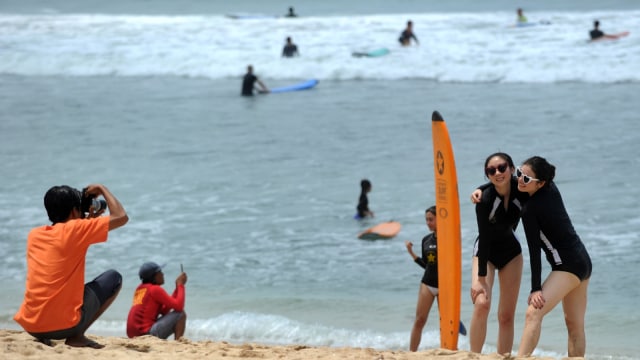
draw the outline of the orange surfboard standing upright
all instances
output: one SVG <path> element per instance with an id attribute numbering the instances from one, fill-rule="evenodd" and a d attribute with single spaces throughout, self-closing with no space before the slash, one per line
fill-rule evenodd
<path id="1" fill-rule="evenodd" d="M 445 122 L 438 112 L 434 111 L 432 117 L 432 135 L 434 162 L 436 209 L 437 208 L 438 262 L 439 305 L 441 348 L 453 350 L 457 350 L 460 316 L 461 292 L 461 242 L 459 197 L 455 164 L 453 150 Z"/>

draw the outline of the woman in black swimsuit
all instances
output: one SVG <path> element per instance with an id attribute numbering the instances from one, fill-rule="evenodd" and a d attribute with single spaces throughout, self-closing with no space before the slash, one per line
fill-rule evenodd
<path id="1" fill-rule="evenodd" d="M 564 315 L 568 333 L 568 357 L 584 357 L 586 346 L 584 323 L 587 301 L 587 290 L 592 268 L 592 263 L 584 245 L 574 229 L 563 203 L 560 193 L 553 180 L 555 176 L 555 167 L 542 157 L 535 156 L 526 160 L 516 171 L 518 179 L 518 190 L 529 193 L 530 199 L 523 208 L 522 219 L 529 249 L 531 272 L 531 292 L 529 296 L 524 329 L 517 357 L 528 356 L 534 351 L 540 337 L 542 320 L 558 303 L 562 302 Z M 543 283 L 541 280 L 541 249 L 544 252 L 552 270 Z"/>
<path id="2" fill-rule="evenodd" d="M 480 187 L 481 193 L 477 194 L 476 214 L 479 234 L 474 247 L 472 269 L 471 297 L 474 307 L 470 328 L 470 351 L 478 353 L 482 352 L 487 330 L 487 320 L 491 306 L 492 288 L 497 270 L 500 291 L 500 297 L 498 303 L 498 321 L 499 325 L 497 345 L 497 352 L 502 355 L 511 353 L 514 335 L 514 320 L 522 273 L 523 261 L 520 244 L 514 233 L 520 219 L 522 204 L 527 201 L 528 194 L 517 191 L 517 179 L 513 176 L 515 167 L 509 154 L 499 152 L 491 155 L 485 160 L 485 174 L 491 182 Z"/>

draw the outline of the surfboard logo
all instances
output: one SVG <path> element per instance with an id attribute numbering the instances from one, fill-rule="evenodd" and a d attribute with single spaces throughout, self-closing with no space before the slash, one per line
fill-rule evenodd
<path id="1" fill-rule="evenodd" d="M 437 153 L 436 160 L 437 166 L 437 170 L 440 175 L 443 175 L 444 173 L 444 157 L 441 151 L 438 151 Z"/>

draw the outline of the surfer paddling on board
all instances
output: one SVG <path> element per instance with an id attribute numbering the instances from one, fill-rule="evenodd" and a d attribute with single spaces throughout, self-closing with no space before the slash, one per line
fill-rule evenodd
<path id="1" fill-rule="evenodd" d="M 247 65 L 247 72 L 244 77 L 242 87 L 242 93 L 241 91 L 242 96 L 252 96 L 254 95 L 253 91 L 256 83 L 260 86 L 259 92 L 268 93 L 269 89 L 258 79 L 258 77 L 253 74 L 253 69 L 252 65 Z"/>
<path id="2" fill-rule="evenodd" d="M 412 38 L 415 41 L 416 45 L 419 45 L 419 42 L 414 32 L 413 31 L 413 24 L 411 20 L 408 20 L 406 28 L 402 32 L 398 40 L 401 44 L 403 46 L 410 46 Z"/>
<path id="3" fill-rule="evenodd" d="M 372 185 L 370 181 L 364 178 L 361 182 L 361 191 L 357 208 L 357 213 L 355 217 L 357 219 L 363 219 L 367 217 L 374 217 L 374 213 L 370 210 L 369 211 L 367 194 L 372 190 Z"/>
<path id="4" fill-rule="evenodd" d="M 628 35 L 627 31 L 622 33 L 616 34 L 606 34 L 599 29 L 600 22 L 597 20 L 594 21 L 594 26 L 593 30 L 590 31 L 590 38 L 593 42 L 593 40 L 608 39 L 617 39 L 624 36 Z"/>
<path id="5" fill-rule="evenodd" d="M 476 202 L 476 214 L 479 234 L 474 244 L 472 266 L 471 298 L 474 306 L 470 328 L 470 352 L 481 353 L 485 341 L 487 329 L 487 321 L 492 302 L 492 291 L 496 271 L 500 287 L 498 305 L 498 329 L 497 352 L 501 354 L 511 354 L 514 335 L 514 318 L 521 281 L 523 265 L 523 258 L 520 244 L 514 233 L 521 216 L 521 208 L 528 198 L 528 194 L 519 192 L 517 188 L 517 180 L 514 175 L 515 167 L 511 157 L 505 153 L 497 152 L 486 158 L 484 168 L 485 175 L 490 182 L 481 186 L 472 195 L 472 202 Z"/>

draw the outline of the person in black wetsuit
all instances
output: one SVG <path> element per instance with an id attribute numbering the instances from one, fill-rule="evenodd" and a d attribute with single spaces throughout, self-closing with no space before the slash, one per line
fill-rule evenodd
<path id="1" fill-rule="evenodd" d="M 253 69 L 252 65 L 247 65 L 247 72 L 243 79 L 242 89 L 241 96 L 253 96 L 254 94 L 253 92 L 255 84 L 257 82 L 261 89 L 258 91 L 265 92 L 269 92 L 268 88 L 253 74 Z"/>
<path id="2" fill-rule="evenodd" d="M 595 21 L 594 22 L 594 29 L 590 31 L 590 36 L 591 40 L 600 39 L 598 38 L 606 37 L 605 33 L 602 32 L 599 28 L 599 21 L 597 20 Z"/>
<path id="3" fill-rule="evenodd" d="M 590 257 L 583 243 L 575 231 L 564 205 L 561 195 L 553 180 L 555 176 L 555 167 L 542 157 L 535 156 L 526 160 L 516 171 L 518 179 L 518 189 L 529 194 L 530 198 L 522 209 L 522 219 L 529 250 L 531 273 L 531 291 L 529 296 L 523 333 L 517 357 L 530 356 L 537 345 L 540 336 L 542 319 L 561 301 L 568 333 L 568 357 L 585 357 L 586 341 L 584 326 L 587 302 L 587 290 L 592 269 Z M 543 283 L 541 277 L 541 250 L 545 253 L 547 260 L 551 266 L 551 271 Z"/>
<path id="4" fill-rule="evenodd" d="M 514 176 L 515 167 L 511 157 L 507 153 L 498 152 L 487 157 L 484 164 L 485 174 L 491 182 L 480 187 L 477 194 L 476 215 L 479 233 L 474 245 L 472 267 L 471 297 L 474 307 L 470 328 L 470 350 L 477 353 L 481 352 L 485 341 L 487 329 L 487 320 L 491 306 L 492 289 L 497 269 L 500 288 L 500 296 L 498 304 L 498 322 L 499 326 L 497 348 L 498 354 L 511 354 L 514 335 L 514 318 L 521 281 L 523 262 L 520 244 L 514 232 L 519 222 L 523 203 L 527 201 L 528 194 L 517 191 L 517 180 Z"/>
<path id="5" fill-rule="evenodd" d="M 402 32 L 398 40 L 401 44 L 403 46 L 409 46 L 412 38 L 416 43 L 416 44 L 420 44 L 416 36 L 413 31 L 413 27 L 412 29 L 413 24 L 411 20 L 408 20 L 406 28 Z"/>
<path id="6" fill-rule="evenodd" d="M 289 7 L 288 12 L 285 16 L 286 17 L 297 17 L 297 14 L 295 12 L 294 7 Z"/>
<path id="7" fill-rule="evenodd" d="M 287 37 L 286 39 L 286 43 L 283 49 L 282 53 L 282 57 L 288 57 L 299 56 L 297 45 L 295 45 L 292 41 L 291 37 Z"/>
<path id="8" fill-rule="evenodd" d="M 367 193 L 372 190 L 372 185 L 370 181 L 364 178 L 361 182 L 361 192 L 358 203 L 357 207 L 357 211 L 356 218 L 358 219 L 362 219 L 366 217 L 374 217 L 374 213 L 368 209 L 368 202 Z"/>
<path id="9" fill-rule="evenodd" d="M 422 256 L 420 257 L 413 252 L 413 244 L 409 241 L 405 241 L 405 245 L 408 252 L 416 263 L 424 269 L 424 274 L 421 281 L 416 309 L 416 315 L 410 338 L 410 351 L 417 351 L 421 340 L 422 331 L 427 321 L 429 313 L 434 301 L 438 295 L 437 246 L 436 207 L 432 206 L 425 211 L 425 218 L 427 226 L 431 232 L 422 239 Z"/>

